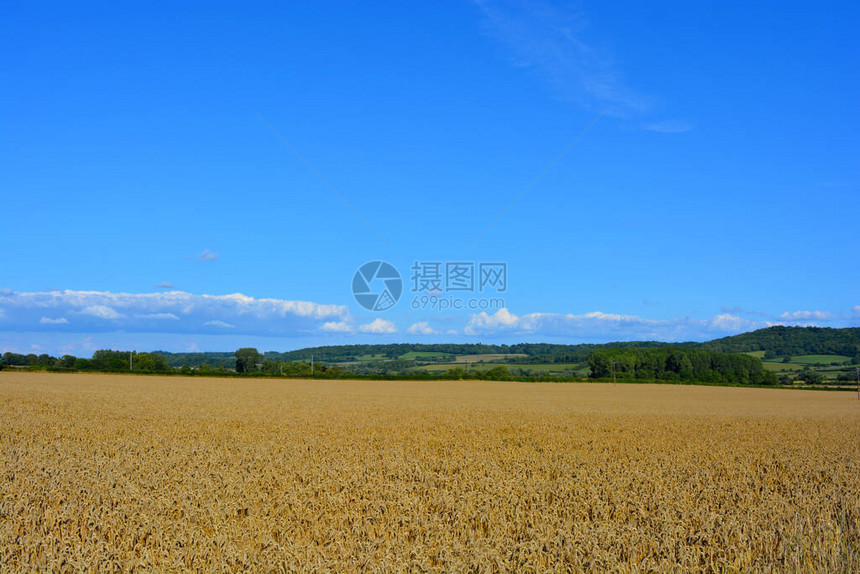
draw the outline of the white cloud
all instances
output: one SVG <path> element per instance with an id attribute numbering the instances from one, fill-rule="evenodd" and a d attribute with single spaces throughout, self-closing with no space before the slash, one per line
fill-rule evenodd
<path id="1" fill-rule="evenodd" d="M 174 285 L 172 283 L 166 282 L 162 282 L 158 284 L 155 287 L 159 289 L 174 289 Z"/>
<path id="2" fill-rule="evenodd" d="M 380 334 L 395 333 L 396 329 L 394 322 L 377 318 L 370 323 L 361 325 L 359 327 L 359 331 L 366 333 Z"/>
<path id="3" fill-rule="evenodd" d="M 206 249 L 197 256 L 202 261 L 206 262 L 219 260 L 218 254 L 209 250 L 210 249 Z"/>
<path id="4" fill-rule="evenodd" d="M 437 334 L 438 332 L 431 327 L 430 328 L 429 322 L 417 322 L 409 327 L 407 330 L 408 333 L 413 334 L 424 335 L 428 335 Z"/>
<path id="5" fill-rule="evenodd" d="M 493 315 L 483 312 L 472 315 L 464 331 L 467 334 L 476 334 L 481 331 L 517 328 L 520 318 L 510 313 L 507 308 L 502 308 Z"/>
<path id="6" fill-rule="evenodd" d="M 236 333 L 247 333 L 268 336 L 291 336 L 317 331 L 324 322 L 346 321 L 350 316 L 347 306 L 321 304 L 313 302 L 251 297 L 238 293 L 226 295 L 193 294 L 180 291 L 171 291 L 135 294 L 98 291 L 76 291 L 66 290 L 49 292 L 5 292 L 0 295 L 0 310 L 7 318 L 3 325 L 4 330 L 28 331 L 35 328 L 45 331 L 57 325 L 40 321 L 42 317 L 67 317 L 71 320 L 68 327 L 76 332 L 87 333 L 123 330 L 128 332 L 203 333 L 222 329 L 227 325 L 233 326 Z"/>
<path id="7" fill-rule="evenodd" d="M 84 308 L 79 313 L 103 319 L 108 319 L 110 320 L 123 318 L 125 316 L 112 308 L 105 305 L 95 305 Z"/>
<path id="8" fill-rule="evenodd" d="M 814 310 L 799 310 L 801 311 L 785 312 L 780 315 L 780 319 L 787 320 L 814 320 L 829 321 L 835 319 L 832 313 L 826 311 Z"/>
<path id="9" fill-rule="evenodd" d="M 682 120 L 675 119 L 671 120 L 664 120 L 645 124 L 644 129 L 653 132 L 667 134 L 675 134 L 688 132 L 694 129 L 694 125 L 690 122 Z"/>
<path id="10" fill-rule="evenodd" d="M 860 317 L 860 305 L 855 305 L 857 306 L 852 307 L 852 311 L 855 317 Z"/>
<path id="11" fill-rule="evenodd" d="M 756 324 L 754 322 L 749 320 L 729 313 L 725 313 L 715 316 L 710 319 L 710 325 L 718 330 L 733 332 L 740 332 Z"/>
<path id="12" fill-rule="evenodd" d="M 349 322 L 345 321 L 330 321 L 324 323 L 319 329 L 326 332 L 339 333 L 350 333 L 354 331 L 353 327 Z"/>
<path id="13" fill-rule="evenodd" d="M 39 321 L 40 324 L 51 325 L 56 325 L 67 324 L 70 322 L 64 317 L 56 318 L 42 317 Z"/>

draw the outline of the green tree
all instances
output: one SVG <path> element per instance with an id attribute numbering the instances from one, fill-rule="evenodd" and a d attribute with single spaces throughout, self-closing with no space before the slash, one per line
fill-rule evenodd
<path id="1" fill-rule="evenodd" d="M 490 380 L 509 380 L 512 378 L 511 374 L 509 370 L 506 366 L 498 366 L 490 369 L 484 373 L 484 378 Z"/>
<path id="2" fill-rule="evenodd" d="M 823 383 L 823 376 L 818 372 L 807 367 L 799 374 L 799 378 L 809 385 L 815 385 Z"/>
<path id="3" fill-rule="evenodd" d="M 466 377 L 467 373 L 464 369 L 459 367 L 455 367 L 447 370 L 444 374 L 444 378 L 449 379 L 460 380 Z"/>
<path id="4" fill-rule="evenodd" d="M 281 367 L 281 363 L 275 361 L 269 360 L 264 360 L 262 363 L 261 370 L 264 374 L 271 375 L 276 375 L 280 374 Z"/>
<path id="5" fill-rule="evenodd" d="M 257 364 L 262 362 L 263 357 L 256 348 L 242 348 L 235 351 L 236 361 L 236 371 L 239 373 L 245 373 L 257 371 Z"/>
<path id="6" fill-rule="evenodd" d="M 130 366 L 129 358 L 131 354 L 129 351 L 105 350 L 98 350 L 93 353 L 92 358 L 89 363 L 89 369 L 99 371 L 125 371 L 129 370 Z"/>
<path id="7" fill-rule="evenodd" d="M 29 364 L 29 361 L 27 356 L 20 354 L 7 352 L 3 354 L 2 360 L 3 364 L 11 366 L 25 366 Z"/>
<path id="8" fill-rule="evenodd" d="M 159 354 L 145 353 L 136 353 L 133 359 L 134 370 L 150 372 L 161 372 L 170 370 L 170 368 L 165 357 Z"/>

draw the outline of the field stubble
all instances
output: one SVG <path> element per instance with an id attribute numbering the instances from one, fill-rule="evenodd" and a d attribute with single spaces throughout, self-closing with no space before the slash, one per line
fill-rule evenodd
<path id="1" fill-rule="evenodd" d="M 683 386 L 461 382 L 253 380 L 5 373 L 0 374 L 0 568 L 5 570 L 248 570 L 605 571 L 857 571 L 860 566 L 860 403 L 851 393 Z"/>

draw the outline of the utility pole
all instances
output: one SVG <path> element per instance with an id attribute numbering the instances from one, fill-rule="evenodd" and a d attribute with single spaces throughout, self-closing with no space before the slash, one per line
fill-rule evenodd
<path id="1" fill-rule="evenodd" d="M 613 385 L 617 384 L 616 383 L 616 361 L 613 360 L 612 362 L 613 366 Z"/>
<path id="2" fill-rule="evenodd" d="M 133 351 L 130 351 L 129 356 L 129 369 L 130 371 L 133 370 Z"/>
<path id="3" fill-rule="evenodd" d="M 860 367 L 855 368 L 857 380 L 857 386 L 858 400 L 860 400 Z"/>
<path id="4" fill-rule="evenodd" d="M 314 365 L 313 353 L 311 356 L 311 375 L 313 375 Z"/>

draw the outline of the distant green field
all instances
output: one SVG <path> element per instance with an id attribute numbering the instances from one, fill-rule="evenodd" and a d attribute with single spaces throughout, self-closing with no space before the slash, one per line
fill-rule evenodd
<path id="1" fill-rule="evenodd" d="M 523 354 L 510 353 L 512 354 L 482 354 L 460 355 L 456 356 L 456 361 L 460 363 L 469 363 L 486 362 L 500 360 L 506 360 L 511 358 L 528 356 Z"/>
<path id="2" fill-rule="evenodd" d="M 759 358 L 763 358 L 765 351 L 753 351 L 744 353 L 745 354 Z"/>
<path id="3" fill-rule="evenodd" d="M 803 365 L 797 364 L 786 363 L 776 362 L 771 362 L 765 361 L 762 366 L 767 370 L 773 372 L 793 372 L 800 371 L 804 368 Z"/>
<path id="4" fill-rule="evenodd" d="M 436 352 L 426 351 L 410 351 L 399 356 L 399 359 L 416 359 L 427 358 L 442 357 L 446 357 L 452 355 L 449 353 Z"/>
<path id="5" fill-rule="evenodd" d="M 851 357 L 839 355 L 800 355 L 791 357 L 791 363 L 806 365 L 811 364 L 819 364 L 817 363 L 828 365 L 835 362 L 843 363 L 851 360 Z"/>
<path id="6" fill-rule="evenodd" d="M 385 360 L 387 357 L 383 354 L 375 354 L 371 355 L 370 354 L 366 355 L 357 356 L 355 360 L 362 361 L 366 361 Z"/>
<path id="7" fill-rule="evenodd" d="M 527 364 L 509 363 L 499 363 L 475 362 L 468 364 L 468 370 L 473 371 L 484 371 L 501 366 L 506 367 L 512 371 L 517 371 L 521 369 L 551 373 L 576 372 L 577 376 L 585 376 L 589 368 L 574 364 L 548 363 Z M 434 372 L 443 372 L 449 369 L 456 368 L 466 368 L 466 364 L 462 362 L 455 363 L 440 363 L 416 367 L 420 370 Z"/>
<path id="8" fill-rule="evenodd" d="M 787 364 L 800 365 L 813 365 L 818 364 L 829 365 L 833 363 L 844 363 L 850 361 L 851 357 L 841 355 L 819 354 L 811 354 L 809 355 L 797 355 L 790 357 L 790 362 Z M 781 357 L 773 359 L 764 360 L 765 365 L 772 364 L 786 364 L 782 362 L 784 358 Z M 746 353 L 752 356 L 753 353 Z M 764 352 L 755 352 L 759 354 Z"/>

